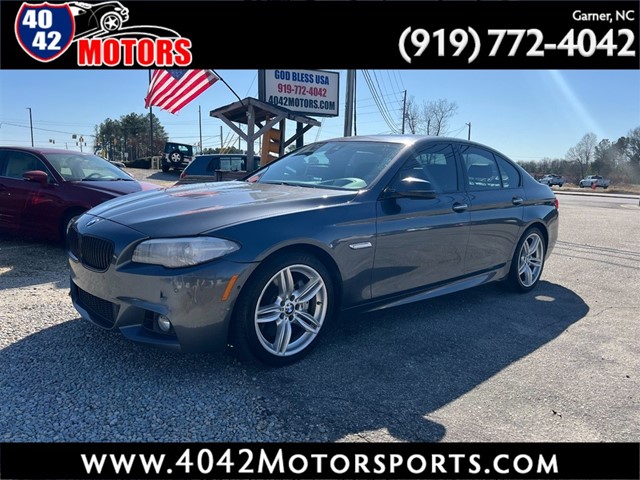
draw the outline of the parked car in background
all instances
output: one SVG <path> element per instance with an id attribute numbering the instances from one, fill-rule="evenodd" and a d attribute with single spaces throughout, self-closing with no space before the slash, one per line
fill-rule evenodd
<path id="1" fill-rule="evenodd" d="M 376 136 L 335 139 L 309 144 L 257 170 L 242 181 L 185 185 L 113 200 L 84 214 L 71 228 L 69 258 L 72 301 L 82 317 L 107 330 L 118 331 L 130 340 L 185 352 L 216 351 L 230 344 L 238 354 L 272 365 L 285 365 L 300 359 L 314 347 L 341 310 L 371 311 L 421 300 L 500 280 L 517 292 L 527 292 L 536 287 L 558 234 L 558 202 L 553 192 L 499 152 L 479 144 L 454 138 L 409 136 Z"/>
<path id="2" fill-rule="evenodd" d="M 0 148 L 0 230 L 59 240 L 64 239 L 68 226 L 72 220 L 91 208 L 107 200 L 130 193 L 160 188 L 155 185 L 137 181 L 122 170 L 109 162 L 93 154 L 47 148 L 8 147 L 4 146 Z"/>
<path id="3" fill-rule="evenodd" d="M 180 173 L 180 178 L 176 185 L 238 179 L 259 168 L 260 160 L 260 156 L 254 156 L 253 162 L 247 167 L 247 154 L 205 154 L 195 156 L 188 166 Z"/>
<path id="4" fill-rule="evenodd" d="M 125 163 L 120 161 L 114 160 L 108 160 L 110 163 L 122 169 L 123 169 L 126 167 Z"/>
<path id="5" fill-rule="evenodd" d="M 545 184 L 549 186 L 557 186 L 561 187 L 565 184 L 565 180 L 562 176 L 554 174 L 547 174 L 542 177 L 539 181 L 540 183 Z"/>
<path id="6" fill-rule="evenodd" d="M 589 175 L 580 181 L 579 184 L 580 188 L 593 187 L 594 182 L 596 187 L 601 187 L 607 189 L 609 185 L 609 180 L 604 179 L 601 175 Z"/>
<path id="7" fill-rule="evenodd" d="M 172 169 L 177 170 L 182 170 L 192 161 L 194 157 L 192 145 L 176 143 L 174 142 L 166 142 L 165 145 L 161 161 L 161 168 L 164 173 L 168 172 Z"/>

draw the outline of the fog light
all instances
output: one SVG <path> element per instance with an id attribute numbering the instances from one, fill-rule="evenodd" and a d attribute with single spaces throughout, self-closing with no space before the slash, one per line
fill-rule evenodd
<path id="1" fill-rule="evenodd" d="M 166 333 L 167 331 L 168 333 L 171 328 L 171 323 L 167 316 L 161 315 L 157 318 L 157 323 L 160 330 Z"/>

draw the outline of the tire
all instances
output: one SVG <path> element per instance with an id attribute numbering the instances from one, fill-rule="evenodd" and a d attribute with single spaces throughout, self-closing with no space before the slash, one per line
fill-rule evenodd
<path id="1" fill-rule="evenodd" d="M 530 227 L 522 236 L 518 243 L 512 260 L 510 272 L 507 281 L 507 285 L 511 290 L 522 293 L 529 292 L 535 288 L 541 276 L 543 270 L 546 250 L 546 246 L 544 236 L 538 227 Z"/>
<path id="2" fill-rule="evenodd" d="M 100 23 L 102 30 L 109 32 L 113 32 L 119 30 L 122 25 L 122 19 L 118 14 L 114 13 L 107 13 L 101 18 Z"/>
<path id="3" fill-rule="evenodd" d="M 169 160 L 174 167 L 174 168 L 179 167 L 180 167 L 182 163 L 184 158 L 182 153 L 178 151 L 174 151 L 169 154 Z"/>
<path id="4" fill-rule="evenodd" d="M 231 325 L 231 342 L 239 356 L 245 360 L 255 360 L 265 364 L 278 367 L 291 364 L 303 358 L 315 347 L 320 337 L 327 329 L 327 323 L 332 315 L 334 306 L 334 288 L 329 271 L 316 257 L 303 253 L 287 253 L 268 260 L 253 274 L 243 289 L 237 302 Z"/>

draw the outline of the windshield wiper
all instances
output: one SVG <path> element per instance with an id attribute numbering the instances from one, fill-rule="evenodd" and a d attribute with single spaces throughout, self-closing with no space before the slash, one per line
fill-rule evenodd
<path id="1" fill-rule="evenodd" d="M 294 186 L 298 187 L 303 186 L 309 186 L 308 184 L 302 183 L 297 183 L 282 181 L 260 181 L 256 183 L 261 183 L 277 185 Z"/>

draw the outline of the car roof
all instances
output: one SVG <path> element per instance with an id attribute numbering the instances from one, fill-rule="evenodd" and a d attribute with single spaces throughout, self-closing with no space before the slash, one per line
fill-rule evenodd
<path id="1" fill-rule="evenodd" d="M 60 149 L 47 147 L 35 147 L 13 146 L 8 146 L 4 145 L 0 146 L 0 150 L 16 150 L 28 152 L 32 153 L 49 154 L 61 154 L 63 153 L 81 155 L 94 155 L 90 152 L 82 152 L 71 150 Z"/>
<path id="2" fill-rule="evenodd" d="M 338 137 L 319 141 L 313 143 L 320 143 L 332 141 L 362 141 L 377 142 L 400 143 L 406 145 L 404 147 L 424 145 L 435 142 L 453 142 L 465 145 L 478 147 L 486 149 L 496 153 L 506 158 L 511 158 L 498 150 L 485 144 L 459 138 L 442 136 L 390 134 L 383 134 L 381 135 L 355 136 L 349 137 Z"/>

